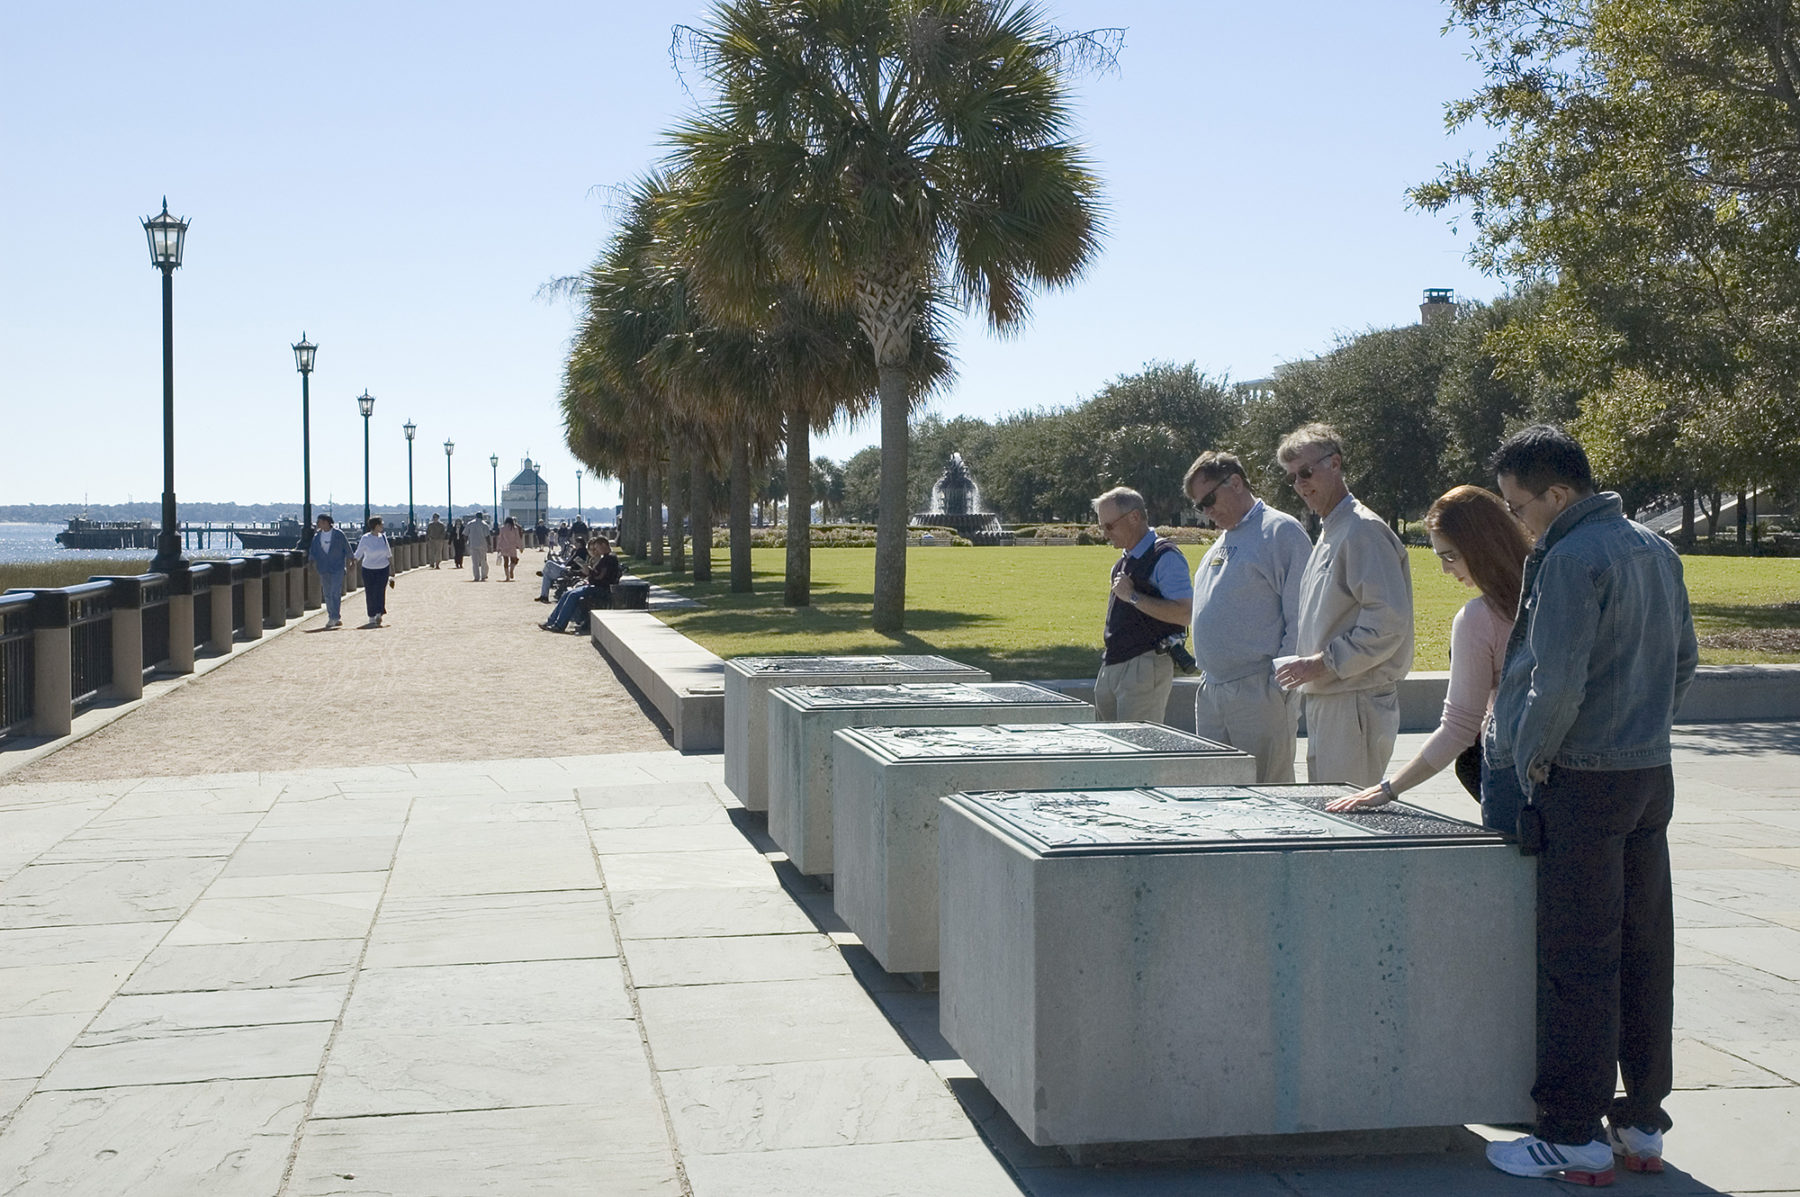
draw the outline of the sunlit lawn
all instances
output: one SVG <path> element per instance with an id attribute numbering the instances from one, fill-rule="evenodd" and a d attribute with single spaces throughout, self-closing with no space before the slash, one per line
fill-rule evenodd
<path id="1" fill-rule="evenodd" d="M 1008 679 L 1084 678 L 1096 670 L 1108 577 L 1116 552 L 1105 545 L 1033 548 L 914 548 L 909 552 L 906 632 L 897 636 L 877 634 L 869 625 L 874 563 L 873 549 L 820 549 L 812 553 L 812 606 L 795 610 L 781 606 L 784 549 L 754 550 L 756 591 L 749 596 L 729 593 L 727 553 L 714 551 L 714 581 L 703 586 L 640 562 L 628 564 L 631 572 L 702 600 L 701 609 L 663 612 L 665 621 L 721 656 L 793 653 L 941 653 Z M 1779 607 L 1800 599 L 1800 560 L 1687 557 L 1684 562 L 1700 635 L 1766 627 L 1800 629 L 1800 606 Z M 1423 548 L 1411 550 L 1417 642 L 1415 670 L 1447 669 L 1450 618 L 1471 593 L 1441 573 L 1433 556 Z M 1800 652 L 1772 653 L 1746 649 L 1702 648 L 1705 664 L 1800 660 Z"/>

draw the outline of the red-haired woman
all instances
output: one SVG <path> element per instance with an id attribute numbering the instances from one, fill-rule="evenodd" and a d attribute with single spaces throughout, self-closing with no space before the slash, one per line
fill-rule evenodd
<path id="1" fill-rule="evenodd" d="M 1443 571 L 1479 593 L 1459 610 L 1452 623 L 1450 678 L 1441 724 L 1410 762 L 1379 784 L 1328 804 L 1327 810 L 1346 811 L 1378 807 L 1427 780 L 1478 743 L 1492 703 L 1519 600 L 1523 565 L 1531 550 L 1531 536 L 1495 494 L 1483 488 L 1459 485 L 1435 501 L 1424 522 Z M 1499 787 L 1484 787 L 1483 823 L 1509 835 L 1515 831 L 1519 799 Z"/>

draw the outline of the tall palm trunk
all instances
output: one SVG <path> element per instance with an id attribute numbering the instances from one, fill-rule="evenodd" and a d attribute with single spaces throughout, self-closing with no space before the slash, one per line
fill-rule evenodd
<path id="1" fill-rule="evenodd" d="M 685 536 L 687 483 L 690 471 L 687 464 L 688 454 L 680 448 L 672 448 L 667 469 L 668 484 L 670 567 L 674 574 L 686 573 Z"/>
<path id="2" fill-rule="evenodd" d="M 745 439 L 740 438 L 733 446 L 730 476 L 729 511 L 729 527 L 731 592 L 748 593 L 753 590 L 751 547 L 751 511 L 752 495 L 749 447 Z"/>
<path id="3" fill-rule="evenodd" d="M 904 628 L 906 573 L 906 535 L 908 472 L 908 436 L 909 380 L 903 367 L 883 365 L 878 370 L 881 463 L 879 487 L 872 624 L 878 632 L 898 632 Z"/>
<path id="4" fill-rule="evenodd" d="M 692 456 L 690 478 L 690 505 L 693 534 L 693 577 L 696 582 L 710 582 L 712 578 L 712 485 L 710 453 L 696 451 Z"/>
<path id="5" fill-rule="evenodd" d="M 811 463 L 808 419 L 803 407 L 797 403 L 789 413 L 786 464 L 786 483 L 788 506 L 784 604 L 795 607 L 808 606 L 810 602 Z"/>
<path id="6" fill-rule="evenodd" d="M 643 559 L 646 554 L 647 528 L 645 492 L 647 487 L 647 471 L 641 466 L 635 466 L 629 471 L 631 480 L 630 499 L 626 513 L 628 525 L 627 540 L 628 551 L 634 558 Z"/>
<path id="7" fill-rule="evenodd" d="M 665 550 L 663 516 L 665 470 L 659 465 L 649 467 L 647 493 L 648 504 L 649 562 L 655 566 L 665 565 Z"/>

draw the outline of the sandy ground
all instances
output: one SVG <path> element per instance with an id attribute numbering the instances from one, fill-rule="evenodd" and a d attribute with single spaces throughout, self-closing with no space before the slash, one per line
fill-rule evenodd
<path id="1" fill-rule="evenodd" d="M 418 569 L 402 575 L 388 595 L 387 627 L 364 631 L 365 600 L 361 592 L 345 597 L 344 628 L 323 633 L 324 614 L 310 615 L 300 627 L 29 767 L 0 778 L 3 784 L 371 764 L 562 756 L 667 749 L 663 726 L 629 691 L 588 638 L 537 629 L 551 608 L 535 602 L 543 553 L 527 551 L 512 584 L 501 581 L 498 564 L 486 584 L 470 582 L 468 571 Z"/>

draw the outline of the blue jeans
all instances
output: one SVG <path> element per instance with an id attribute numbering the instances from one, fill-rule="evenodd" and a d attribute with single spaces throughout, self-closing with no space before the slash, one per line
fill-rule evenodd
<path id="1" fill-rule="evenodd" d="M 345 572 L 320 573 L 322 598 L 329 621 L 338 621 L 340 617 L 340 609 L 345 580 Z"/>
<path id="2" fill-rule="evenodd" d="M 1525 802 L 1515 769 L 1510 761 L 1493 762 L 1484 750 L 1481 764 L 1480 797 L 1483 825 L 1511 837 L 1517 834 L 1518 814 Z"/>
<path id="3" fill-rule="evenodd" d="M 557 631 L 564 630 L 572 618 L 584 610 L 582 602 L 591 588 L 588 584 L 570 587 L 558 602 L 550 618 L 547 623 Z"/>

